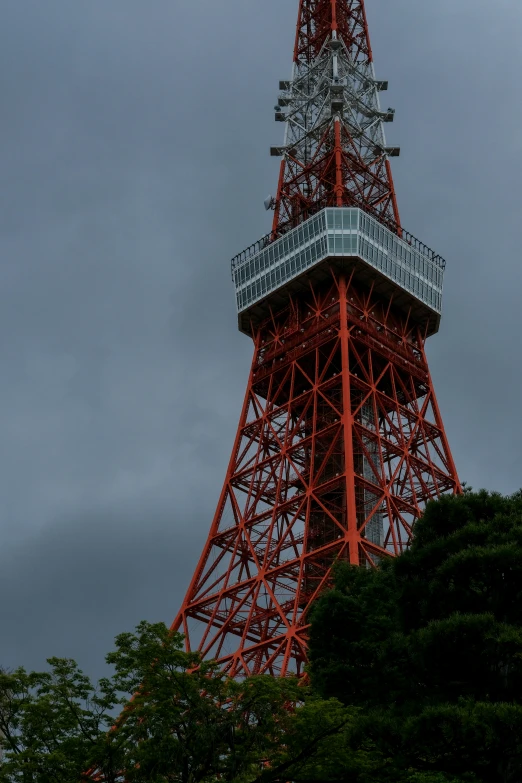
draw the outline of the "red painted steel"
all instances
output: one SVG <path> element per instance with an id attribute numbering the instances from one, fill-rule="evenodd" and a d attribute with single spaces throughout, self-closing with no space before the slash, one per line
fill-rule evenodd
<path id="1" fill-rule="evenodd" d="M 174 628 L 185 632 L 188 646 L 201 649 L 206 657 L 216 657 L 234 677 L 261 672 L 284 674 L 290 670 L 302 672 L 306 658 L 307 612 L 320 591 L 329 583 L 331 565 L 339 557 L 371 568 L 383 557 L 403 553 L 411 538 L 412 529 L 427 500 L 460 488 L 439 412 L 425 356 L 423 335 L 370 290 L 332 270 L 330 282 L 320 293 L 312 289 L 264 324 L 257 332 L 251 373 L 227 476 L 207 543 Z M 383 541 L 371 541 L 366 530 L 375 518 L 381 521 Z"/>
<path id="2" fill-rule="evenodd" d="M 307 161 L 293 156 L 291 152 L 282 161 L 272 231 L 276 238 L 324 207 L 331 206 L 353 206 L 363 208 L 395 232 L 400 233 L 400 221 L 391 169 L 386 155 L 382 149 L 361 149 L 362 140 L 354 137 L 348 123 L 344 122 L 342 117 L 332 117 L 332 120 L 314 146 L 313 153 Z M 366 66 L 373 60 L 364 4 L 363 0 L 301 0 L 299 10 L 294 56 L 294 64 L 305 69 L 311 65 L 335 29 L 348 47 L 353 65 Z"/>
<path id="3" fill-rule="evenodd" d="M 237 677 L 264 672 L 272 674 L 302 673 L 306 660 L 309 608 L 330 581 L 332 563 L 339 559 L 371 569 L 383 558 L 403 553 L 411 539 L 413 527 L 429 499 L 461 490 L 442 423 L 424 351 L 424 334 L 412 318 L 339 265 L 331 268 L 321 284 L 312 284 L 253 331 L 254 357 L 239 425 L 223 489 L 205 548 L 174 626 L 185 634 L 187 647 L 219 660 L 226 671 Z M 399 220 L 389 162 L 383 155 L 363 166 L 355 144 L 338 116 L 320 141 L 313 161 L 290 160 L 281 170 L 273 230 L 276 236 L 324 206 L 357 205 L 400 233 Z M 368 62 L 372 59 L 363 0 L 301 0 L 295 50 L 295 62 L 313 60 L 334 28 L 350 44 L 353 60 Z"/>

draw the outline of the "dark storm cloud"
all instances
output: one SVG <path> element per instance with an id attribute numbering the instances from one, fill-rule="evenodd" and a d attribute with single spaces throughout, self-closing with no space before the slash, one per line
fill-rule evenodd
<path id="1" fill-rule="evenodd" d="M 0 31 L 0 253 L 0 346 L 2 361 L 2 511 L 0 517 L 0 663 L 36 665 L 50 654 L 73 654 L 95 672 L 114 635 L 143 617 L 172 621 L 206 535 L 226 467 L 252 353 L 248 340 L 236 332 L 228 258 L 268 230 L 261 202 L 276 186 L 277 162 L 268 157 L 268 146 L 281 140 L 282 127 L 272 122 L 278 80 L 289 75 L 297 0 L 228 3 L 122 0 L 73 3 L 63 0 L 5 0 Z M 522 484 L 519 410 L 521 313 L 519 245 L 521 154 L 520 48 L 522 9 L 510 0 L 497 0 L 494 16 L 487 0 L 443 0 L 436 4 L 407 0 L 366 0 L 378 76 L 390 79 L 390 92 L 382 96 L 398 110 L 388 138 L 403 149 L 394 169 L 404 226 L 448 258 L 443 328 L 429 348 L 430 364 L 460 474 L 471 483 L 510 491 Z"/>
<path id="2" fill-rule="evenodd" d="M 22 649 L 25 665 L 40 667 L 51 649 L 64 656 L 78 657 L 96 675 L 103 673 L 103 660 L 110 647 L 107 631 L 128 630 L 145 617 L 153 621 L 163 620 L 172 613 L 172 603 L 180 598 L 173 590 L 173 585 L 187 582 L 200 552 L 196 520 L 187 514 L 178 514 L 177 524 L 172 526 L 172 510 L 159 507 L 151 499 L 145 515 L 121 503 L 118 510 L 91 508 L 87 514 L 69 515 L 48 525 L 45 530 L 9 549 L 0 578 L 0 588 L 2 596 L 11 595 L 2 610 L 2 627 L 17 630 L 2 637 L 2 656 L 4 661 L 17 662 Z"/>
<path id="3" fill-rule="evenodd" d="M 484 0 L 446 0 L 438 4 L 404 1 L 391 5 L 377 1 L 368 5 L 375 30 L 374 42 L 381 65 L 390 76 L 398 119 L 392 137 L 402 145 L 402 158 L 394 168 L 404 224 L 448 259 L 441 333 L 429 343 L 428 356 L 451 445 L 461 476 L 475 487 L 484 486 L 509 492 L 522 486 L 522 426 L 519 416 L 522 357 L 520 338 L 522 322 L 521 300 L 522 270 L 518 238 L 521 206 L 518 184 L 522 173 L 522 143 L 519 129 L 522 118 L 521 87 L 516 77 L 521 68 L 522 5 L 502 0 L 493 8 Z"/>

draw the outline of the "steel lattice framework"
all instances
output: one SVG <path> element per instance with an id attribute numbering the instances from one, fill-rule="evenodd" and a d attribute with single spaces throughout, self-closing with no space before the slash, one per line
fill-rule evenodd
<path id="1" fill-rule="evenodd" d="M 185 633 L 187 646 L 219 661 L 232 676 L 302 673 L 306 658 L 309 608 L 330 580 L 332 564 L 339 559 L 367 568 L 404 551 L 428 499 L 461 490 L 441 419 L 425 355 L 425 338 L 438 330 L 444 261 L 400 228 L 389 158 L 399 151 L 386 146 L 382 122 L 393 120 L 393 110 L 380 111 L 379 92 L 387 86 L 375 78 L 363 0 L 300 0 L 292 80 L 282 83 L 275 119 L 286 121 L 285 145 L 271 150 L 282 157 L 278 191 L 271 205 L 275 211 L 271 233 L 234 259 L 232 267 L 237 297 L 240 329 L 254 338 L 254 357 L 229 467 L 210 533 L 174 628 Z"/>
<path id="2" fill-rule="evenodd" d="M 276 110 L 276 120 L 287 122 L 284 147 L 273 148 L 273 154 L 283 153 L 273 228 L 277 236 L 325 206 L 360 206 L 395 230 L 400 224 L 388 155 L 398 155 L 399 149 L 386 147 L 383 123 L 393 121 L 394 113 L 392 109 L 380 111 L 379 91 L 387 88 L 387 82 L 376 81 L 364 5 L 360 0 L 304 0 L 300 4 L 294 55 L 293 79 L 279 84 L 282 90 Z"/>

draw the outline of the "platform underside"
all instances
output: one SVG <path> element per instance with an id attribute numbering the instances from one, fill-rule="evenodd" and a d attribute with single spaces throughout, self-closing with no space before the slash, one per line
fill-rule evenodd
<path id="1" fill-rule="evenodd" d="M 312 287 L 324 285 L 331 277 L 332 271 L 343 271 L 351 280 L 360 282 L 375 294 L 389 302 L 392 308 L 407 315 L 412 322 L 418 325 L 422 333 L 427 337 L 437 333 L 440 323 L 440 314 L 430 309 L 415 297 L 376 270 L 362 259 L 354 257 L 329 257 L 289 281 L 243 311 L 238 314 L 238 325 L 241 332 L 250 335 L 274 313 L 286 307 L 292 296 L 309 293 Z"/>

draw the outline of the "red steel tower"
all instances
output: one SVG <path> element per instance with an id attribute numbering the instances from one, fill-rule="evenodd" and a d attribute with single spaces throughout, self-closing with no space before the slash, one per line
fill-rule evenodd
<path id="1" fill-rule="evenodd" d="M 381 110 L 379 94 L 388 84 L 376 79 L 363 0 L 300 0 L 292 79 L 281 82 L 275 120 L 286 123 L 285 143 L 270 152 L 282 159 L 277 195 L 265 204 L 274 210 L 273 231 L 232 260 L 240 330 L 253 338 L 254 355 L 230 462 L 208 539 L 174 627 L 185 633 L 187 646 L 219 661 L 231 675 L 302 673 L 307 654 L 307 617 L 315 598 L 329 583 L 332 565 L 338 558 L 367 568 L 406 550 L 414 526 L 428 499 L 461 491 L 425 358 L 425 339 L 439 330 L 444 260 L 401 227 L 389 160 L 400 151 L 386 145 L 383 123 L 393 121 L 393 109 Z"/>

